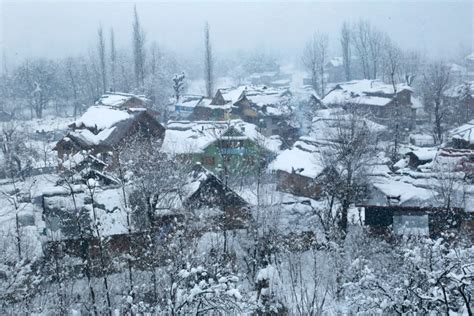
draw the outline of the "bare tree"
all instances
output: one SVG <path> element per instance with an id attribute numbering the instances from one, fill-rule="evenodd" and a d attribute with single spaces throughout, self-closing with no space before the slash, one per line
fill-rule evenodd
<path id="1" fill-rule="evenodd" d="M 102 92 L 106 93 L 107 89 L 107 71 L 106 67 L 105 50 L 105 41 L 103 33 L 103 29 L 101 25 L 100 25 L 98 29 L 98 47 L 97 45 L 99 58 L 102 84 Z"/>
<path id="2" fill-rule="evenodd" d="M 37 118 L 42 118 L 43 112 L 55 96 L 58 86 L 56 69 L 57 70 L 56 64 L 48 60 L 42 59 L 38 59 L 34 60 L 27 60 L 15 71 L 13 83 L 15 84 L 17 90 L 27 101 L 31 111 L 31 117 L 34 113 Z"/>
<path id="3" fill-rule="evenodd" d="M 444 127 L 443 125 L 448 114 L 448 110 L 444 103 L 444 93 L 449 86 L 450 82 L 450 71 L 447 65 L 441 62 L 434 62 L 428 66 L 423 76 L 423 95 L 425 106 L 430 113 L 430 117 L 434 123 L 433 131 L 436 143 L 441 143 L 443 139 Z"/>
<path id="4" fill-rule="evenodd" d="M 369 79 L 371 74 L 370 69 L 369 43 L 370 33 L 370 24 L 365 21 L 359 21 L 354 27 L 355 32 L 354 33 L 353 41 L 357 54 L 358 59 L 361 66 L 362 74 L 364 78 Z"/>
<path id="5" fill-rule="evenodd" d="M 412 86 L 415 80 L 419 75 L 421 70 L 422 64 L 422 58 L 420 54 L 416 51 L 407 51 L 402 54 L 401 70 L 399 75 L 403 77 L 398 81 L 404 81 L 408 86 Z"/>
<path id="6" fill-rule="evenodd" d="M 174 93 L 176 100 L 176 102 L 178 102 L 182 92 L 184 90 L 185 80 L 185 75 L 183 71 L 180 75 L 176 74 L 173 78 L 173 87 Z"/>
<path id="7" fill-rule="evenodd" d="M 313 34 L 311 40 L 307 43 L 303 52 L 302 61 L 307 70 L 310 72 L 313 89 L 318 92 L 323 97 L 325 93 L 325 79 L 325 67 L 327 59 L 328 51 L 328 39 L 327 35 L 318 32 Z"/>
<path id="8" fill-rule="evenodd" d="M 371 75 L 372 79 L 376 79 L 379 74 L 378 71 L 381 60 L 383 46 L 385 39 L 386 35 L 378 30 L 370 27 L 369 38 L 369 54 L 371 62 L 371 69 L 372 73 Z"/>
<path id="9" fill-rule="evenodd" d="M 402 59 L 402 54 L 399 48 L 389 40 L 387 39 L 384 44 L 384 49 L 385 53 L 384 60 L 384 71 L 388 77 L 392 86 L 393 92 L 393 100 L 395 107 L 395 113 L 393 113 L 392 127 L 393 131 L 393 137 L 392 160 L 394 162 L 398 160 L 398 155 L 400 139 L 401 127 L 402 112 L 398 101 L 397 90 L 397 84 L 396 79 L 398 74 L 400 70 Z"/>
<path id="10" fill-rule="evenodd" d="M 351 63 L 352 59 L 351 50 L 351 41 L 352 36 L 350 28 L 347 22 L 344 22 L 341 31 L 341 35 L 340 41 L 342 50 L 345 79 L 348 80 L 348 81 L 352 79 L 352 74 Z"/>
<path id="11" fill-rule="evenodd" d="M 115 91 L 117 83 L 116 80 L 116 75 L 117 59 L 117 55 L 115 43 L 115 39 L 114 32 L 113 28 L 111 28 L 110 33 L 110 72 L 111 80 L 112 90 Z"/>
<path id="12" fill-rule="evenodd" d="M 136 5 L 134 8 L 133 37 L 133 41 L 132 45 L 133 49 L 134 63 L 135 79 L 136 87 L 140 89 L 144 86 L 145 74 L 145 61 L 146 57 L 145 42 L 145 34 L 141 26 L 138 15 Z"/>
<path id="13" fill-rule="evenodd" d="M 205 70 L 206 92 L 208 97 L 210 98 L 213 96 L 214 86 L 214 63 L 212 51 L 212 47 L 210 37 L 210 28 L 208 23 L 206 22 L 204 30 L 205 44 L 205 62 L 204 64 Z"/>
<path id="14" fill-rule="evenodd" d="M 348 219 L 348 212 L 351 204 L 363 197 L 366 192 L 367 173 L 367 169 L 369 162 L 372 158 L 376 147 L 377 139 L 376 131 L 369 126 L 370 122 L 368 122 L 354 111 L 349 114 L 343 114 L 336 117 L 332 124 L 331 130 L 328 134 L 330 141 L 328 146 L 321 153 L 321 159 L 323 164 L 328 171 L 328 181 L 331 185 L 327 185 L 326 193 L 335 197 L 339 204 L 339 224 L 343 233 L 343 237 L 347 233 Z"/>
<path id="15" fill-rule="evenodd" d="M 65 64 L 65 69 L 68 86 L 72 92 L 73 114 L 74 118 L 76 118 L 79 112 L 80 104 L 79 97 L 80 89 L 78 80 L 79 74 L 79 70 L 77 69 L 77 65 L 72 58 L 67 58 Z"/>
<path id="16" fill-rule="evenodd" d="M 85 181 L 87 194 L 90 199 L 91 203 L 90 205 L 93 216 L 92 227 L 95 233 L 95 237 L 97 240 L 99 254 L 101 273 L 102 277 L 106 294 L 106 301 L 109 315 L 112 315 L 112 305 L 110 295 L 109 282 L 108 277 L 108 273 L 106 265 L 106 254 L 104 244 L 104 240 L 101 231 L 101 226 L 100 219 L 97 212 L 96 203 L 96 192 L 98 188 L 98 184 L 96 180 L 92 178 L 90 178 Z"/>
<path id="17" fill-rule="evenodd" d="M 376 79 L 379 74 L 378 70 L 382 60 L 382 52 L 384 40 L 387 35 L 376 29 L 367 21 L 361 20 L 354 26 L 353 39 L 353 43 L 356 50 L 358 59 L 361 66 L 363 77 L 366 79 Z"/>

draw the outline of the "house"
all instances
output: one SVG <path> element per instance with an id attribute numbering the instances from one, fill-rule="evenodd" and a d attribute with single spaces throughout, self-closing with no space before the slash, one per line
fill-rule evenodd
<path id="1" fill-rule="evenodd" d="M 327 62 L 325 66 L 325 70 L 328 82 L 340 82 L 344 80 L 345 78 L 344 67 L 343 62 L 343 58 L 339 56 L 340 57 L 333 57 Z"/>
<path id="2" fill-rule="evenodd" d="M 138 108 L 150 108 L 152 104 L 151 105 L 151 100 L 147 99 L 145 96 L 119 92 L 110 92 L 101 96 L 95 103 L 97 105 L 103 105 L 121 109 Z"/>
<path id="3" fill-rule="evenodd" d="M 315 115 L 310 132 L 306 135 L 299 138 L 292 147 L 281 152 L 271 163 L 268 168 L 272 173 L 276 174 L 277 188 L 279 191 L 286 192 L 299 196 L 303 196 L 314 199 L 320 199 L 326 181 L 331 172 L 337 172 L 337 166 L 326 166 L 323 155 L 331 150 L 331 145 L 337 136 L 339 125 L 339 119 L 344 118 L 350 118 L 351 114 L 346 113 L 344 110 L 334 108 L 323 110 L 315 111 Z M 385 131 L 385 127 L 364 118 L 360 118 L 360 122 L 368 127 L 369 130 L 375 134 Z"/>
<path id="4" fill-rule="evenodd" d="M 176 191 L 172 191 L 162 197 L 156 206 L 156 218 L 160 222 L 160 226 L 167 223 L 169 218 L 185 220 L 186 217 L 195 230 L 238 229 L 245 228 L 251 216 L 249 210 L 249 204 L 240 196 L 213 173 L 199 164 L 196 164 L 183 185 Z"/>
<path id="5" fill-rule="evenodd" d="M 461 84 L 455 86 L 451 88 L 444 92 L 444 100 L 448 106 L 452 109 L 448 116 L 448 123 L 462 124 L 471 120 L 474 119 L 474 81 L 466 81 Z"/>
<path id="6" fill-rule="evenodd" d="M 431 236 L 435 237 L 446 231 L 455 231 L 459 229 L 464 218 L 469 217 L 464 211 L 463 205 L 456 205 L 448 209 L 442 206 L 436 197 L 436 193 L 431 189 L 415 185 L 412 183 L 389 177 L 374 177 L 371 182 L 370 197 L 358 206 L 364 209 L 365 225 L 369 226 L 374 232 L 383 232 L 391 228 L 395 235 L 418 235 Z"/>
<path id="7" fill-rule="evenodd" d="M 212 99 L 204 98 L 195 106 L 192 113 L 188 119 L 195 120 L 221 121 L 226 120 L 230 118 L 230 113 L 232 109 L 232 100 L 226 100 L 222 94 L 221 90 L 217 90 L 216 94 Z"/>
<path id="8" fill-rule="evenodd" d="M 290 103 L 292 98 L 292 94 L 289 89 L 283 88 L 272 88 L 265 86 L 248 86 L 242 91 L 232 110 L 233 115 L 240 118 L 245 121 L 250 123 L 257 124 L 262 130 L 262 132 L 265 136 L 278 135 L 291 144 L 295 141 L 299 129 L 291 122 L 292 110 Z"/>
<path id="9" fill-rule="evenodd" d="M 422 105 L 412 97 L 413 91 L 411 87 L 401 84 L 396 85 L 396 94 L 395 94 L 393 85 L 384 83 L 379 80 L 356 80 L 337 84 L 321 101 L 328 106 L 335 107 L 345 107 L 354 106 L 361 112 L 369 113 L 376 120 L 381 123 L 389 123 L 392 121 L 396 111 L 400 111 L 400 115 L 404 120 L 406 127 L 413 127 L 416 116 L 416 110 Z"/>
<path id="10" fill-rule="evenodd" d="M 277 190 L 283 192 L 291 193 L 297 196 L 302 196 L 314 199 L 320 199 L 322 192 L 322 188 L 324 184 L 322 180 L 323 171 L 325 170 L 318 148 L 317 144 L 307 137 L 301 137 L 293 146 L 292 148 L 282 151 L 268 167 L 269 172 L 276 174 Z"/>
<path id="11" fill-rule="evenodd" d="M 252 85 L 281 86 L 288 86 L 289 82 L 289 75 L 283 73 L 279 71 L 268 71 L 262 72 L 254 73 L 247 77 L 246 81 Z"/>
<path id="12" fill-rule="evenodd" d="M 173 104 L 173 111 L 176 115 L 175 116 L 179 119 L 185 119 L 189 117 L 193 112 L 195 107 L 202 101 L 204 100 L 204 96 L 198 95 L 182 95 L 177 102 L 175 98 L 173 98 L 171 104 Z"/>
<path id="13" fill-rule="evenodd" d="M 255 174 L 264 165 L 271 161 L 279 150 L 282 143 L 278 137 L 267 137 L 261 134 L 257 126 L 240 120 L 232 120 L 228 121 L 183 121 L 169 122 L 167 128 L 161 150 L 168 154 L 173 155 L 193 164 L 199 162 L 206 168 L 216 173 L 221 172 Z"/>
<path id="14" fill-rule="evenodd" d="M 410 144 L 415 146 L 422 147 L 431 147 L 435 145 L 435 141 L 433 135 L 428 133 L 420 132 L 416 133 L 413 133 L 409 135 L 409 140 Z"/>
<path id="15" fill-rule="evenodd" d="M 97 105 L 91 107 L 76 121 L 69 125 L 70 131 L 62 139 L 58 141 L 53 149 L 58 152 L 58 158 L 63 162 L 67 161 L 74 155 L 81 151 L 85 151 L 97 157 L 104 162 L 112 169 L 118 157 L 118 151 L 128 146 L 132 140 L 141 139 L 148 139 L 159 140 L 163 139 L 165 129 L 147 109 L 137 108 L 122 109 L 109 106 Z"/>
<path id="16" fill-rule="evenodd" d="M 452 147 L 456 149 L 474 149 L 474 119 L 448 132 L 448 143 L 449 147 Z"/>

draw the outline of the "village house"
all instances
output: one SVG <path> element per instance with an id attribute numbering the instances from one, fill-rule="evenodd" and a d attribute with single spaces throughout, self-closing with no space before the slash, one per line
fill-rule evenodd
<path id="1" fill-rule="evenodd" d="M 147 221 L 139 216 L 144 216 L 139 211 L 129 215 L 121 203 L 122 192 L 120 188 L 97 189 L 94 194 L 94 207 L 95 215 L 100 223 L 99 230 L 102 238 L 101 242 L 107 247 L 108 251 L 106 261 L 110 264 L 109 268 L 113 270 L 113 259 L 127 254 L 138 258 L 148 251 L 147 235 L 151 235 L 158 240 L 164 240 L 174 233 L 179 226 L 186 225 L 186 229 L 194 236 L 200 236 L 206 232 L 239 229 L 247 227 L 251 216 L 247 202 L 212 173 L 197 164 L 189 174 L 181 187 L 176 192 L 171 190 L 160 198 L 156 205 L 152 226 L 154 230 L 150 232 L 149 227 L 143 227 L 139 224 Z M 45 223 L 44 234 L 53 237 L 53 241 L 47 243 L 45 249 L 47 253 L 57 251 L 57 243 L 61 242 L 66 246 L 62 254 L 77 257 L 91 258 L 94 264 L 99 264 L 98 240 L 93 222 L 94 215 L 92 211 L 91 201 L 84 189 L 79 186 L 75 187 L 75 200 L 73 201 L 68 190 L 59 186 L 42 193 L 42 217 Z M 131 195 L 130 202 L 135 209 L 141 207 Z M 133 266 L 140 266 L 141 262 L 132 260 Z M 166 259 L 166 254 L 162 254 L 160 259 Z M 129 226 L 127 218 L 134 224 Z"/>
<path id="2" fill-rule="evenodd" d="M 412 88 L 406 85 L 400 84 L 396 85 L 396 93 L 395 95 L 393 85 L 384 83 L 379 80 L 365 80 L 356 80 L 337 84 L 322 100 L 325 105 L 333 107 L 344 107 L 355 106 L 357 110 L 364 113 L 371 114 L 374 119 L 380 123 L 387 124 L 392 121 L 396 111 L 400 111 L 400 115 L 404 120 L 404 127 L 412 128 L 415 122 L 417 109 L 421 108 L 421 103 L 412 96 L 413 92 Z"/>
<path id="3" fill-rule="evenodd" d="M 70 131 L 59 141 L 53 149 L 57 151 L 59 159 L 62 161 L 61 166 L 76 154 L 83 151 L 94 156 L 107 164 L 109 168 L 113 168 L 118 158 L 118 151 L 127 147 L 132 141 L 152 139 L 157 140 L 163 139 L 165 129 L 147 109 L 143 108 L 135 108 L 121 109 L 109 106 L 99 105 L 91 107 L 76 121 L 69 125 Z"/>
<path id="4" fill-rule="evenodd" d="M 170 103 L 172 106 L 170 110 L 174 114 L 170 116 L 174 119 L 185 119 L 189 117 L 193 112 L 195 107 L 199 104 L 205 99 L 204 96 L 198 95 L 181 95 L 178 101 L 176 101 L 176 98 L 172 98 Z"/>
<path id="5" fill-rule="evenodd" d="M 474 81 L 466 81 L 447 90 L 444 94 L 444 100 L 446 104 L 451 110 L 448 114 L 446 118 L 448 123 L 455 124 L 462 124 L 474 119 Z"/>
<path id="6" fill-rule="evenodd" d="M 292 98 L 292 94 L 288 89 L 282 88 L 270 88 L 266 86 L 251 86 L 243 89 L 232 110 L 233 117 L 238 117 L 247 122 L 257 124 L 261 129 L 264 136 L 279 135 L 290 145 L 295 141 L 298 133 L 298 129 L 292 121 L 292 109 L 290 103 Z"/>
<path id="7" fill-rule="evenodd" d="M 280 87 L 287 87 L 290 82 L 290 75 L 285 74 L 279 71 L 269 71 L 263 72 L 254 73 L 250 75 L 246 78 L 246 82 L 252 85 L 262 85 Z"/>
<path id="8" fill-rule="evenodd" d="M 206 168 L 218 174 L 222 172 L 252 174 L 271 161 L 281 147 L 281 140 L 277 137 L 266 137 L 260 133 L 257 126 L 240 120 L 231 120 L 229 121 L 197 121 L 193 122 L 185 121 L 169 122 L 167 128 L 161 150 L 166 153 L 177 156 L 189 163 L 200 163 Z"/>
<path id="9" fill-rule="evenodd" d="M 199 120 L 220 121 L 228 120 L 230 117 L 230 113 L 232 109 L 232 100 L 225 99 L 220 89 L 216 93 L 212 99 L 204 98 L 194 107 L 192 114 L 188 117 L 190 120 L 194 120 L 199 121 Z"/>
<path id="10" fill-rule="evenodd" d="M 455 149 L 474 149 L 474 119 L 448 132 L 448 142 L 447 147 L 451 147 Z"/>
<path id="11" fill-rule="evenodd" d="M 189 174 L 184 185 L 183 185 L 176 191 L 171 191 L 164 195 L 156 205 L 156 213 L 157 227 L 160 227 L 177 219 L 182 221 L 186 218 L 192 223 L 193 227 L 196 231 L 229 229 L 240 229 L 246 227 L 251 216 L 249 210 L 249 204 L 240 196 L 213 173 L 205 168 L 198 162 Z M 168 220 L 171 216 L 172 220 Z"/>
<path id="12" fill-rule="evenodd" d="M 327 62 L 325 66 L 325 70 L 328 82 L 339 82 L 344 81 L 345 77 L 343 61 L 343 58 L 339 56 L 340 57 L 333 57 Z"/>
<path id="13" fill-rule="evenodd" d="M 326 181 L 325 176 L 330 176 L 330 172 L 337 172 L 337 166 L 329 166 L 325 165 L 324 154 L 331 150 L 330 146 L 337 136 L 338 120 L 346 118 L 347 120 L 352 116 L 342 109 L 332 109 L 320 110 L 316 111 L 312 124 L 310 132 L 305 136 L 301 136 L 292 147 L 281 152 L 269 166 L 269 171 L 276 174 L 277 188 L 280 191 L 316 199 L 320 198 Z M 382 133 L 386 128 L 365 118 L 360 119 L 374 135 Z"/>
<path id="14" fill-rule="evenodd" d="M 151 100 L 142 95 L 136 95 L 127 93 L 117 92 L 108 92 L 100 97 L 95 103 L 97 105 L 103 105 L 121 109 L 138 108 L 151 108 Z"/>
<path id="15" fill-rule="evenodd" d="M 467 222 L 471 220 L 472 214 L 465 212 L 465 201 L 457 200 L 460 203 L 454 203 L 448 208 L 444 207 L 432 189 L 415 185 L 406 181 L 392 177 L 374 177 L 371 182 L 370 197 L 365 201 L 357 205 L 364 210 L 364 221 L 366 225 L 372 228 L 374 232 L 381 233 L 392 230 L 395 235 L 418 235 L 436 237 L 443 233 L 450 231 L 459 233 L 459 229 Z M 467 231 L 468 234 L 472 234 L 472 231 Z"/>
<path id="16" fill-rule="evenodd" d="M 324 168 L 318 148 L 317 144 L 307 137 L 301 137 L 292 147 L 281 152 L 269 165 L 268 170 L 276 175 L 277 189 L 278 191 L 290 193 L 298 196 L 302 196 L 314 199 L 320 199 L 324 182 L 322 179 Z"/>

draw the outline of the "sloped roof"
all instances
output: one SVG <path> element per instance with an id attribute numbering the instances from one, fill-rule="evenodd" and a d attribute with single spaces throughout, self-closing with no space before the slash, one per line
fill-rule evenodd
<path id="1" fill-rule="evenodd" d="M 118 143 L 128 132 L 131 126 L 138 120 L 145 116 L 149 116 L 151 122 L 155 122 L 157 126 L 162 126 L 144 109 L 119 109 L 107 106 L 93 106 L 86 111 L 80 118 L 68 126 L 72 129 L 59 143 L 72 141 L 78 145 L 81 149 L 89 149 L 98 146 L 112 147 Z"/>
<path id="2" fill-rule="evenodd" d="M 176 104 L 174 105 L 179 106 L 193 108 L 199 104 L 204 98 L 204 96 L 198 95 L 181 95 L 178 102 L 177 103 L 175 98 L 170 99 L 171 103 L 172 104 Z"/>
<path id="3" fill-rule="evenodd" d="M 194 198 L 199 194 L 203 195 L 215 195 L 220 193 L 209 187 L 212 186 L 219 186 L 221 189 L 226 191 L 226 196 L 232 194 L 235 200 L 237 200 L 239 205 L 246 205 L 247 203 L 243 198 L 229 188 L 224 188 L 224 185 L 220 179 L 212 172 L 198 164 L 193 169 L 187 176 L 185 183 L 183 185 L 176 189 L 171 190 L 160 198 L 156 207 L 156 210 L 158 214 L 168 215 L 171 210 L 179 210 L 185 208 L 189 203 L 193 203 L 193 208 L 204 206 L 199 204 L 208 204 L 205 206 L 214 206 L 212 204 L 216 197 L 212 198 L 211 196 L 205 197 L 205 201 L 195 201 L 191 202 L 190 200 Z M 198 192 L 201 190 L 206 192 Z"/>
<path id="4" fill-rule="evenodd" d="M 288 173 L 292 173 L 294 172 L 300 175 L 311 178 L 316 178 L 324 169 L 323 163 L 317 146 L 306 139 L 302 138 L 296 142 L 291 149 L 287 149 L 281 152 L 268 166 L 268 170 L 272 171 L 276 171 L 280 170 Z"/>
<path id="5" fill-rule="evenodd" d="M 474 120 L 472 120 L 467 123 L 460 126 L 454 129 L 449 132 L 449 137 L 452 139 L 457 139 L 462 140 L 470 144 L 474 144 Z"/>
<path id="6" fill-rule="evenodd" d="M 333 108 L 329 109 L 325 109 L 316 111 L 312 123 L 311 130 L 308 136 L 315 141 L 324 143 L 333 139 L 336 135 L 340 120 L 351 120 L 353 115 L 353 114 L 348 113 L 341 108 Z M 376 123 L 364 117 L 361 117 L 356 120 L 366 125 L 369 131 L 373 133 L 379 133 L 384 131 L 388 128 L 386 126 Z"/>
<path id="7" fill-rule="evenodd" d="M 96 102 L 97 105 L 105 105 L 115 107 L 120 107 L 133 98 L 135 98 L 145 103 L 147 103 L 151 101 L 144 96 L 142 95 L 137 95 L 126 93 L 119 92 L 115 92 L 113 93 L 107 93 L 101 96 Z"/>
<path id="8" fill-rule="evenodd" d="M 384 206 L 389 204 L 387 198 L 392 199 L 396 198 L 399 206 L 412 206 L 421 207 L 436 206 L 437 204 L 435 199 L 433 190 L 420 187 L 414 185 L 391 177 L 373 177 L 371 183 L 374 189 L 371 195 L 370 204 Z"/>
<path id="9" fill-rule="evenodd" d="M 392 84 L 386 84 L 379 80 L 370 80 L 364 79 L 362 80 L 356 80 L 337 84 L 335 88 L 328 93 L 322 100 L 324 104 L 343 104 L 347 103 L 372 105 L 379 106 L 384 106 L 391 102 L 393 97 L 394 91 Z M 412 91 L 411 87 L 401 84 L 397 84 L 397 93 L 405 90 Z"/>
<path id="10" fill-rule="evenodd" d="M 281 140 L 271 137 L 266 137 L 259 132 L 257 127 L 253 124 L 245 122 L 241 120 L 232 120 L 228 121 L 197 121 L 193 122 L 187 121 L 177 121 L 168 123 L 161 151 L 172 154 L 181 154 L 198 153 L 202 152 L 205 148 L 218 139 L 230 136 L 225 136 L 226 131 L 233 128 L 242 134 L 241 139 L 249 139 L 257 142 L 267 149 L 273 152 L 278 151 L 281 144 Z"/>
<path id="11" fill-rule="evenodd" d="M 452 87 L 448 89 L 443 94 L 447 97 L 453 98 L 457 98 L 462 97 L 464 93 L 465 94 L 469 93 L 472 99 L 473 97 L 474 99 L 474 81 L 468 81 L 461 84 Z"/>

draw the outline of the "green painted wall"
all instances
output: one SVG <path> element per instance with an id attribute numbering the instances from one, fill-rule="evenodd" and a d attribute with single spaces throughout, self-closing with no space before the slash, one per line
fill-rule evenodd
<path id="1" fill-rule="evenodd" d="M 199 162 L 205 167 L 213 172 L 217 173 L 222 167 L 219 166 L 226 166 L 231 174 L 256 174 L 258 171 L 258 165 L 259 161 L 265 165 L 274 158 L 275 154 L 258 145 L 259 144 L 247 139 L 243 141 L 243 146 L 238 149 L 231 149 L 229 154 L 224 154 L 225 150 L 219 150 L 219 140 L 206 147 L 203 153 L 192 154 L 190 158 L 193 164 Z M 214 164 L 208 164 L 205 157 L 213 157 Z M 226 161 L 224 163 L 224 156 L 226 157 Z"/>

